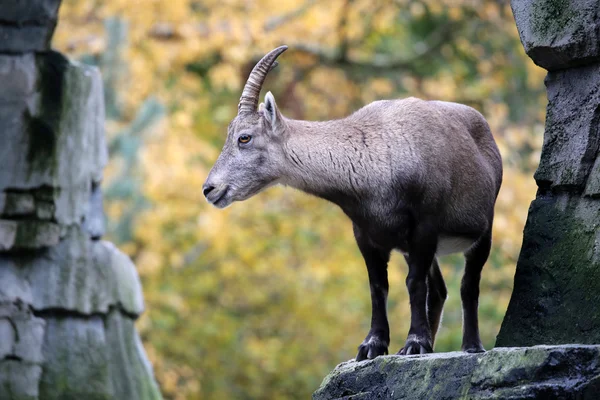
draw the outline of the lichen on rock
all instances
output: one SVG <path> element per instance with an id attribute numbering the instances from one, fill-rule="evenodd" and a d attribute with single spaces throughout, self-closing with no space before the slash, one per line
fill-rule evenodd
<path id="1" fill-rule="evenodd" d="M 71 61 L 60 54 L 49 50 L 49 41 L 56 22 L 59 0 L 42 0 L 31 2 L 11 2 L 3 4 L 0 25 L 0 143 L 0 272 L 0 400 L 67 399 L 125 399 L 134 400 L 157 399 L 161 396 L 134 325 L 135 319 L 143 312 L 144 304 L 140 280 L 132 261 L 112 244 L 101 240 L 104 230 L 101 189 L 102 170 L 108 158 L 104 134 L 104 108 L 101 77 L 97 68 Z"/>
<path id="2" fill-rule="evenodd" d="M 418 356 L 381 356 L 372 360 L 357 362 L 352 360 L 338 365 L 324 380 L 320 387 L 313 395 L 313 400 L 370 399 L 469 399 L 473 400 L 494 399 L 533 399 L 552 398 L 571 399 L 588 398 L 600 392 L 600 346 L 565 345 L 561 346 L 538 346 L 527 348 L 511 348 L 495 349 L 481 354 L 470 354 L 459 352 L 433 354 Z"/>
<path id="3" fill-rule="evenodd" d="M 564 0 L 539 0 L 531 1 L 513 0 L 512 5 L 522 42 L 529 56 L 537 63 L 550 71 L 545 81 L 549 100 L 541 159 L 535 178 L 539 188 L 536 199 L 532 202 L 524 232 L 523 244 L 517 265 L 513 293 L 496 342 L 496 346 L 529 346 L 542 343 L 549 344 L 575 343 L 594 344 L 600 343 L 600 303 L 596 300 L 600 289 L 600 155 L 600 12 L 600 0 L 584 0 L 576 2 Z"/>
<path id="4" fill-rule="evenodd" d="M 511 4 L 521 40 L 526 51 L 536 64 L 550 71 L 579 66 L 600 61 L 600 15 L 597 11 L 600 7 L 600 0 L 512 0 Z"/>

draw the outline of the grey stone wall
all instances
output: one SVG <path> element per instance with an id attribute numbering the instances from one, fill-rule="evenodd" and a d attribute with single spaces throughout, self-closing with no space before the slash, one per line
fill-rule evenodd
<path id="1" fill-rule="evenodd" d="M 520 36 L 526 51 L 535 63 L 549 70 L 545 83 L 549 99 L 541 161 L 535 176 L 539 189 L 536 198 L 531 205 L 525 230 L 523 244 L 516 271 L 513 294 L 497 340 L 496 346 L 529 346 L 539 344 L 582 343 L 600 343 L 600 159 L 598 155 L 600 147 L 600 0 L 512 0 L 512 6 Z"/>
<path id="2" fill-rule="evenodd" d="M 160 394 L 133 322 L 144 310 L 141 286 L 135 267 L 127 256 L 110 243 L 101 240 L 104 231 L 101 189 L 102 170 L 108 160 L 104 132 L 104 103 L 101 78 L 97 68 L 75 63 L 48 48 L 56 22 L 60 0 L 13 1 L 0 0 L 0 188 L 0 399 L 161 399 Z"/>

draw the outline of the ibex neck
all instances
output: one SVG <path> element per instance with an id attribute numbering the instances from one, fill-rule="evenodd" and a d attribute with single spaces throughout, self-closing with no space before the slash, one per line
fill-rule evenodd
<path id="1" fill-rule="evenodd" d="M 367 175 L 366 160 L 371 157 L 362 132 L 348 121 L 344 120 L 317 122 L 285 120 L 289 131 L 287 140 L 285 144 L 286 164 L 283 183 L 309 193 L 337 203 L 358 200 L 369 184 Z"/>

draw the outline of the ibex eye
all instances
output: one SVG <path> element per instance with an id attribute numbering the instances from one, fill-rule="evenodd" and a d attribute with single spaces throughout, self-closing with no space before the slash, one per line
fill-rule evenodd
<path id="1" fill-rule="evenodd" d="M 238 142 L 242 144 L 245 144 L 250 142 L 253 136 L 244 134 L 245 135 L 240 135 L 239 139 L 238 137 Z"/>

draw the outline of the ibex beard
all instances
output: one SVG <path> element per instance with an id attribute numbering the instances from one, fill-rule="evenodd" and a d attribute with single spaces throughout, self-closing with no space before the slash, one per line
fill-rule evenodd
<path id="1" fill-rule="evenodd" d="M 480 276 L 491 247 L 494 206 L 502 180 L 502 160 L 488 125 L 480 112 L 461 104 L 413 98 L 373 102 L 343 119 L 321 122 L 311 122 L 288 119 L 281 114 L 271 93 L 266 94 L 264 103 L 257 108 L 260 91 L 267 73 L 277 64 L 275 59 L 288 48 L 283 45 L 264 56 L 253 69 L 244 88 L 238 107 L 238 114 L 229 125 L 226 142 L 203 187 L 204 196 L 219 209 L 246 199 L 275 184 L 291 186 L 337 204 L 352 221 L 355 238 L 367 266 L 372 302 L 371 328 L 358 350 L 357 360 L 371 359 L 388 352 L 390 337 L 386 306 L 388 291 L 387 267 L 392 249 L 402 252 L 408 265 L 407 287 L 410 300 L 411 320 L 407 340 L 398 353 L 402 355 L 431 353 L 439 326 L 447 291 L 436 256 L 463 251 L 466 263 L 460 289 L 463 313 L 462 351 L 483 352 L 478 325 L 478 304 Z"/>

